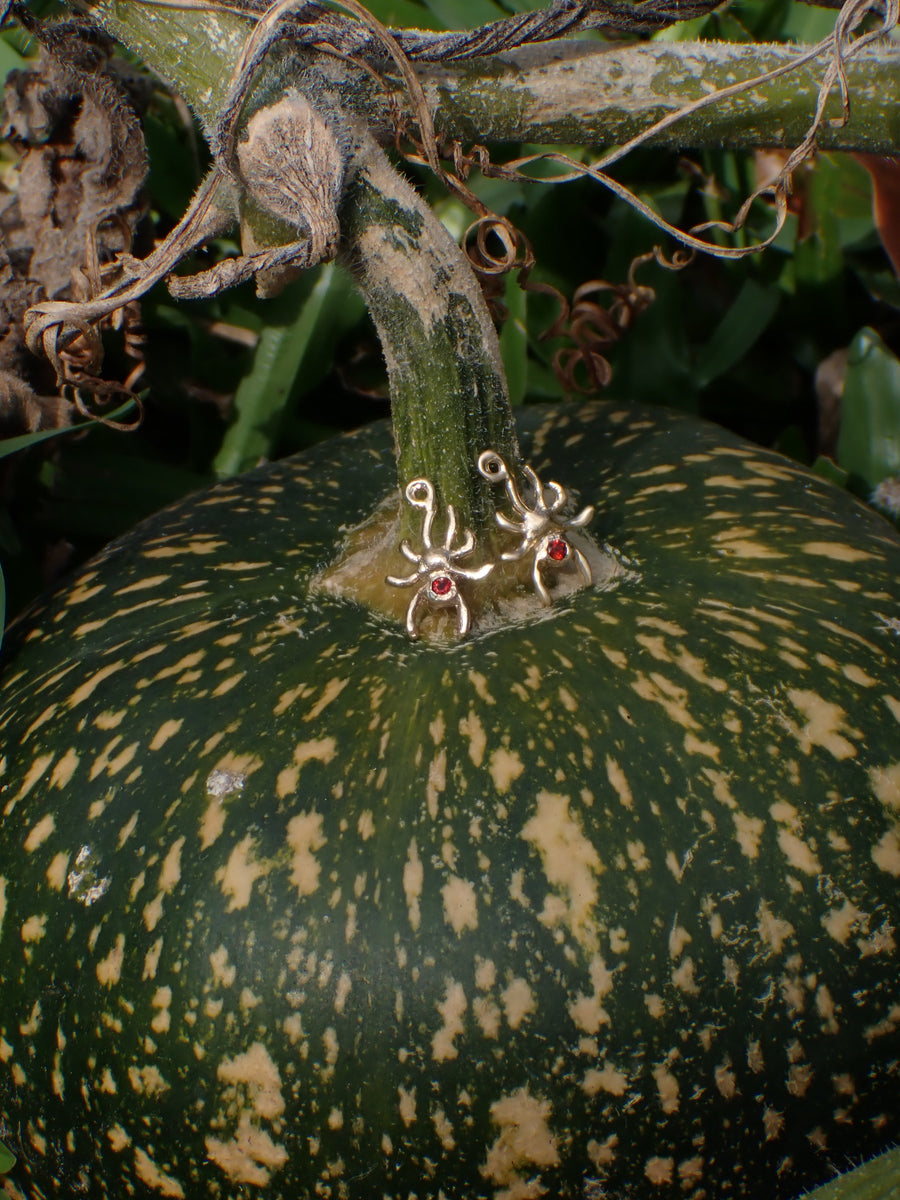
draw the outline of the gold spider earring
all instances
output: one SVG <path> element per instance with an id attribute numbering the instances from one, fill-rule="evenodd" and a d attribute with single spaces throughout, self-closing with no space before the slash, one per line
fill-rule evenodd
<path id="1" fill-rule="evenodd" d="M 476 581 L 485 578 L 494 568 L 495 563 L 488 563 L 474 570 L 456 566 L 457 560 L 469 556 L 475 548 L 475 539 L 470 530 L 464 530 L 461 545 L 454 546 L 457 532 L 456 514 L 453 505 L 447 505 L 447 525 L 440 546 L 434 543 L 433 528 L 436 512 L 434 488 L 429 479 L 419 478 L 409 482 L 405 492 L 407 502 L 424 511 L 422 534 L 423 551 L 419 552 L 412 549 L 408 540 L 400 542 L 400 552 L 415 566 L 415 570 L 406 577 L 386 576 L 386 582 L 393 587 L 407 587 L 419 585 L 408 606 L 405 623 L 408 634 L 413 639 L 418 638 L 418 622 L 423 606 L 438 609 L 455 607 L 457 614 L 457 630 L 460 637 L 466 636 L 470 625 L 470 611 L 458 586 L 458 580 Z"/>
<path id="2" fill-rule="evenodd" d="M 533 554 L 532 577 L 536 591 L 544 604 L 549 606 L 551 598 L 542 574 L 544 565 L 558 567 L 572 560 L 588 586 L 592 581 L 591 568 L 584 555 L 566 535 L 568 531 L 585 527 L 594 516 L 594 506 L 588 505 L 572 518 L 560 515 L 568 500 L 568 494 L 560 484 L 550 481 L 545 487 L 534 470 L 527 465 L 522 468 L 530 493 L 528 501 L 523 497 L 502 458 L 495 451 L 487 449 L 477 459 L 478 470 L 483 477 L 493 483 L 505 482 L 507 495 L 518 519 L 510 518 L 498 512 L 496 516 L 497 525 L 522 539 L 518 547 L 501 555 L 503 561 L 516 561 Z M 546 498 L 548 491 L 552 497 L 548 503 Z"/>

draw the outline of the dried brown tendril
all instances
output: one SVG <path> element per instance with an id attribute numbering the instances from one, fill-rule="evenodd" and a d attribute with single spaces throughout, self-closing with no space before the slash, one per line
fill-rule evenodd
<path id="1" fill-rule="evenodd" d="M 664 118 L 593 163 L 583 164 L 555 151 L 530 155 L 498 167 L 482 147 L 470 152 L 485 175 L 524 182 L 558 183 L 582 177 L 595 179 L 676 240 L 682 248 L 667 260 L 660 249 L 654 253 L 659 262 L 676 269 L 685 264 L 685 252 L 703 251 L 719 257 L 736 258 L 759 251 L 775 240 L 786 218 L 792 171 L 814 152 L 828 97 L 837 86 L 843 110 L 839 122 L 846 121 L 850 102 L 845 63 L 857 50 L 884 36 L 897 24 L 900 0 L 845 0 L 830 36 L 774 70 L 705 95 Z M 27 316 L 28 346 L 44 349 L 59 369 L 62 354 L 79 332 L 86 337 L 86 354 L 96 351 L 95 335 L 86 332 L 88 326 L 143 293 L 159 277 L 169 273 L 187 252 L 229 223 L 224 212 L 209 211 L 214 192 L 234 171 L 234 140 L 237 118 L 257 69 L 274 41 L 350 57 L 365 58 L 379 75 L 392 60 L 407 91 L 419 138 L 409 160 L 424 162 L 496 234 L 501 219 L 490 213 L 465 184 L 465 156 L 455 150 L 453 172 L 441 165 L 432 117 L 411 60 L 448 61 L 555 37 L 578 28 L 614 27 L 645 20 L 654 28 L 694 13 L 684 0 L 656 0 L 624 10 L 595 1 L 580 4 L 556 0 L 543 13 L 527 14 L 462 34 L 428 36 L 411 31 L 388 30 L 357 0 L 333 0 L 348 17 L 316 3 L 298 4 L 296 0 L 230 0 L 149 0 L 162 5 L 238 12 L 255 22 L 232 82 L 231 95 L 212 143 L 217 167 L 177 228 L 144 264 L 123 256 L 121 279 L 85 303 L 49 303 L 35 306 Z M 815 116 L 802 143 L 786 158 L 780 177 L 748 196 L 733 222 L 712 220 L 684 232 L 666 222 L 607 172 L 616 161 L 685 117 L 726 98 L 755 90 L 769 81 L 819 59 L 826 59 Z M 183 279 L 175 285 L 181 294 L 209 294 L 272 265 L 271 256 L 305 266 L 301 243 L 262 255 L 229 260 L 191 290 Z M 774 213 L 774 228 L 768 236 L 752 245 L 722 246 L 704 235 L 716 230 L 732 233 L 742 229 L 756 200 L 769 204 Z M 555 178 L 536 180 L 525 168 L 541 160 L 564 168 Z M 486 267 L 480 277 L 500 277 L 490 262 L 495 253 L 482 236 Z M 545 291 L 544 285 L 527 284 L 527 266 L 518 267 L 528 287 Z M 579 328 L 585 330 L 598 319 L 594 312 Z M 697 0 L 695 7 L 705 12 L 713 5 Z M 598 379 L 603 368 L 593 359 Z M 513 237 L 510 226 L 500 238 Z M 590 341 L 590 355 L 600 354 Z M 865 23 L 871 15 L 881 21 Z"/>

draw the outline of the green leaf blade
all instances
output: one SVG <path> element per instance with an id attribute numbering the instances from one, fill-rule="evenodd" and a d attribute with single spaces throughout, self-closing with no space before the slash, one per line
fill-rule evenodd
<path id="1" fill-rule="evenodd" d="M 852 478 L 858 488 L 869 495 L 882 480 L 900 474 L 900 363 L 873 329 L 863 328 L 854 338 L 849 351 L 842 404 L 841 426 L 837 446 L 837 462 Z"/>
<path id="2" fill-rule="evenodd" d="M 900 1149 L 893 1149 L 850 1172 L 808 1193 L 804 1200 L 894 1200 L 900 1193 Z"/>
<path id="3" fill-rule="evenodd" d="M 773 319 L 780 302 L 780 291 L 775 285 L 764 286 L 752 279 L 746 279 L 734 302 L 703 348 L 696 365 L 696 382 L 699 387 L 706 386 L 729 370 L 751 349 Z"/>
<path id="4" fill-rule="evenodd" d="M 361 316 L 362 302 L 354 291 L 346 274 L 331 266 L 325 266 L 317 275 L 304 277 L 299 288 L 284 299 L 289 311 L 278 314 L 262 329 L 251 369 L 238 386 L 234 400 L 235 419 L 227 431 L 213 465 L 216 475 L 224 479 L 255 465 L 261 460 L 271 457 L 284 421 L 289 399 L 307 391 L 323 378 L 330 366 L 340 335 Z"/>
<path id="5" fill-rule="evenodd" d="M 527 292 L 520 286 L 517 278 L 511 275 L 507 279 L 504 297 L 508 315 L 500 334 L 500 347 L 509 390 L 510 401 L 513 406 L 523 404 L 528 388 L 528 340 L 527 317 Z"/>
<path id="6" fill-rule="evenodd" d="M 0 440 L 0 459 L 30 448 L 48 439 L 85 430 L 102 423 L 98 420 L 92 420 L 69 426 L 51 429 Z M 135 402 L 130 400 L 108 414 L 104 414 L 106 420 L 118 420 L 131 414 L 135 407 Z"/>
<path id="7" fill-rule="evenodd" d="M 16 1158 L 4 1143 L 0 1142 L 0 1175 L 5 1174 L 12 1170 L 16 1163 Z"/>

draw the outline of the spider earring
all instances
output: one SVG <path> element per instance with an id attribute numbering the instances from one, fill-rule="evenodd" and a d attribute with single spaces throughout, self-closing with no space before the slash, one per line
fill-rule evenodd
<path id="1" fill-rule="evenodd" d="M 522 496 L 503 459 L 495 451 L 488 449 L 480 455 L 477 462 L 479 471 L 484 478 L 493 483 L 503 482 L 517 519 L 496 513 L 496 521 L 500 527 L 519 536 L 521 540 L 518 547 L 501 555 L 503 561 L 517 561 L 529 554 L 533 554 L 532 577 L 536 591 L 545 605 L 551 604 L 551 598 L 542 574 L 544 565 L 561 566 L 568 561 L 573 561 L 588 586 L 592 581 L 591 569 L 584 555 L 566 536 L 568 530 L 584 528 L 594 516 L 594 506 L 587 506 L 571 519 L 560 515 L 569 498 L 566 490 L 558 483 L 551 481 L 545 487 L 533 469 L 527 465 L 522 468 L 531 494 L 528 501 Z M 548 491 L 552 497 L 548 503 L 546 498 Z"/>
<path id="2" fill-rule="evenodd" d="M 452 505 L 447 505 L 447 525 L 440 547 L 434 544 L 433 528 L 436 512 L 436 503 L 433 485 L 427 479 L 421 478 L 409 482 L 405 494 L 410 504 L 424 511 L 422 534 L 423 551 L 415 552 L 405 538 L 400 544 L 400 552 L 415 566 L 415 570 L 407 577 L 386 576 L 386 582 L 393 587 L 409 587 L 419 585 L 408 606 L 405 625 L 411 639 L 418 638 L 418 622 L 423 606 L 437 609 L 456 608 L 458 636 L 466 636 L 470 623 L 469 609 L 457 585 L 459 579 L 474 581 L 485 578 L 494 568 L 494 563 L 488 563 L 472 571 L 456 565 L 457 560 L 467 557 L 475 549 L 475 540 L 471 531 L 465 530 L 460 545 L 455 546 L 457 527 L 456 513 Z"/>

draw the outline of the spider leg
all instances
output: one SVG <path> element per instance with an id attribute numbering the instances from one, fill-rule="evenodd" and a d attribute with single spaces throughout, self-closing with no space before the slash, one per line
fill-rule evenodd
<path id="1" fill-rule="evenodd" d="M 535 471 L 528 465 L 524 465 L 523 470 L 530 487 L 534 491 L 535 503 L 533 506 L 528 506 L 519 498 L 519 505 L 523 511 L 538 511 L 544 509 L 543 494 L 543 486 Z"/>
<path id="2" fill-rule="evenodd" d="M 595 511 L 594 506 L 588 505 L 578 514 L 567 522 L 568 528 L 581 528 L 587 525 L 593 517 Z"/>
<path id="3" fill-rule="evenodd" d="M 532 576 L 536 591 L 540 597 L 543 604 L 549 606 L 552 602 L 550 595 L 543 580 L 540 569 L 541 563 L 546 559 L 544 553 L 540 552 L 535 557 L 532 572 Z"/>
<path id="4" fill-rule="evenodd" d="M 570 548 L 572 551 L 579 569 L 587 585 L 592 585 L 592 574 L 590 566 L 585 556 L 579 549 L 570 543 Z"/>
<path id="5" fill-rule="evenodd" d="M 465 535 L 460 546 L 455 550 L 451 552 L 454 559 L 464 557 L 471 553 L 475 546 L 475 541 L 474 536 L 470 530 L 466 530 Z"/>
<path id="6" fill-rule="evenodd" d="M 425 515 L 423 519 L 423 525 L 422 538 L 424 547 L 427 552 L 433 550 L 432 533 L 432 528 L 435 516 L 435 509 L 432 492 L 429 504 L 421 506 L 425 508 Z"/>
<path id="7" fill-rule="evenodd" d="M 501 559 L 504 561 L 517 561 L 524 557 L 530 548 L 528 538 L 524 538 L 520 546 L 514 550 L 501 553 Z"/>
<path id="8" fill-rule="evenodd" d="M 399 548 L 402 554 L 411 562 L 418 563 L 419 561 L 419 555 L 414 551 L 412 549 L 408 540 L 404 539 L 400 544 Z"/>
<path id="9" fill-rule="evenodd" d="M 485 578 L 494 568 L 496 564 L 492 563 L 486 563 L 480 568 L 473 570 L 467 570 L 456 567 L 453 568 L 453 574 L 469 580 L 479 580 Z"/>
<path id="10" fill-rule="evenodd" d="M 410 638 L 415 641 L 418 637 L 418 631 L 416 625 L 416 615 L 418 607 L 424 596 L 424 588 L 420 588 L 413 596 L 407 610 L 405 623 L 407 632 Z"/>
<path id="11" fill-rule="evenodd" d="M 443 542 L 444 549 L 449 553 L 455 537 L 457 528 L 457 521 L 455 509 L 451 503 L 447 505 L 448 520 Z"/>
<path id="12" fill-rule="evenodd" d="M 499 512 L 495 514 L 496 523 L 502 528 L 508 531 L 516 533 L 521 533 L 524 527 L 523 522 L 517 522 L 508 518 L 503 514 Z"/>
<path id="13" fill-rule="evenodd" d="M 396 587 L 407 587 L 417 582 L 421 574 L 417 571 L 406 577 L 386 576 L 386 582 L 390 585 Z"/>
<path id="14" fill-rule="evenodd" d="M 553 498 L 549 506 L 549 511 L 555 513 L 559 511 L 566 502 L 567 494 L 565 490 L 561 485 L 554 481 L 550 481 L 545 488 L 553 492 Z"/>
<path id="15" fill-rule="evenodd" d="M 464 637 L 468 631 L 470 622 L 470 615 L 469 610 L 462 596 L 458 594 L 457 599 L 458 621 L 458 633 L 460 637 Z"/>

